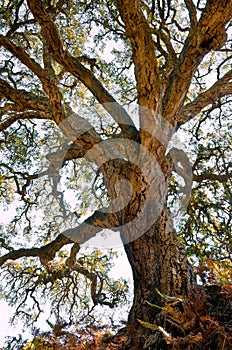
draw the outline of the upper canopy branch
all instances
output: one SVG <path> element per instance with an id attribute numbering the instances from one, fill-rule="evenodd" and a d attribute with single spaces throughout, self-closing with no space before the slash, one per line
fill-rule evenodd
<path id="1" fill-rule="evenodd" d="M 125 137 L 133 139 L 137 138 L 138 134 L 133 122 L 122 106 L 120 106 L 107 90 L 103 86 L 99 80 L 94 76 L 92 72 L 88 69 L 75 57 L 70 54 L 65 47 L 58 28 L 53 21 L 44 8 L 41 0 L 28 0 L 28 5 L 34 17 L 38 22 L 40 24 L 43 36 L 46 41 L 49 51 L 53 58 L 67 70 L 80 80 L 92 93 L 96 98 L 111 115 L 119 125 L 124 133 Z"/>
<path id="2" fill-rule="evenodd" d="M 170 32 L 163 26 L 162 22 L 159 29 L 153 28 L 152 32 L 156 35 L 157 39 L 156 40 L 156 46 L 157 48 L 164 57 L 165 59 L 165 64 L 160 66 L 159 69 L 161 76 L 164 77 L 168 76 L 173 69 L 177 61 L 177 55 L 172 44 Z M 167 50 L 164 49 L 163 44 L 165 45 L 166 49 Z"/>
<path id="3" fill-rule="evenodd" d="M 183 105 L 191 80 L 198 66 L 206 54 L 212 50 L 215 50 L 221 47 L 224 43 L 226 39 L 225 25 L 232 17 L 232 0 L 216 0 L 212 1 L 208 0 L 208 1 L 200 19 L 194 31 L 190 31 L 182 51 L 179 58 L 178 63 L 170 77 L 166 90 L 163 102 L 164 117 L 172 124 L 175 124 L 176 120 L 176 116 Z"/>
<path id="4" fill-rule="evenodd" d="M 54 120 L 57 122 L 62 119 L 64 113 L 64 109 L 62 103 L 62 96 L 59 90 L 58 86 L 58 82 L 55 76 L 51 76 L 47 70 L 42 68 L 39 64 L 26 53 L 24 49 L 16 45 L 7 38 L 0 34 L 0 44 L 1 44 L 16 57 L 28 68 L 39 78 L 43 86 L 44 90 L 48 95 L 50 100 L 50 104 L 52 108 L 53 116 Z"/>
<path id="5" fill-rule="evenodd" d="M 204 174 L 193 174 L 193 181 L 199 182 L 200 183 L 205 180 L 217 181 L 222 183 L 227 181 L 228 180 L 232 178 L 232 173 L 222 174 L 202 173 Z"/>
<path id="6" fill-rule="evenodd" d="M 232 82 L 230 81 L 232 78 L 232 70 L 228 72 L 227 72 L 224 76 L 209 88 L 209 89 L 202 93 L 198 95 L 198 97 L 193 101 L 184 106 L 181 110 L 179 114 L 178 120 L 180 125 L 183 124 L 191 119 L 198 114 L 207 106 L 211 104 L 215 104 L 217 100 L 224 96 L 231 94 L 232 94 Z"/>
<path id="7" fill-rule="evenodd" d="M 156 110 L 160 94 L 160 85 L 157 61 L 155 54 L 155 47 L 150 27 L 140 7 L 140 1 L 136 0 L 125 0 L 127 1 L 117 0 L 117 5 L 121 16 L 125 25 L 125 29 L 132 46 L 133 54 L 133 60 L 135 67 L 135 74 L 137 82 L 138 98 L 139 105 L 146 107 L 153 110 Z"/>
<path id="8" fill-rule="evenodd" d="M 17 89 L 13 87 L 3 79 L 0 79 L 0 97 L 11 101 L 14 103 L 5 105 L 5 108 L 1 106 L 0 113 L 2 116 L 6 111 L 13 112 L 24 112 L 29 110 L 40 111 L 44 113 L 46 117 L 52 119 L 52 115 L 49 112 L 49 102 L 47 98 L 40 96 L 34 94 L 23 89 Z"/>

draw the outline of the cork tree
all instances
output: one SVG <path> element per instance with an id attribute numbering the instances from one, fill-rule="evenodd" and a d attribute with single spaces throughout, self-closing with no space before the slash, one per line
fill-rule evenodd
<path id="1" fill-rule="evenodd" d="M 81 254 L 81 247 L 91 239 L 110 232 L 107 244 L 110 249 L 114 246 L 114 236 L 120 238 L 133 273 L 134 291 L 133 304 L 128 317 L 129 339 L 126 346 L 141 349 L 147 345 L 151 330 L 143 324 L 157 324 L 162 330 L 166 319 L 160 311 L 170 297 L 187 298 L 190 286 L 195 281 L 185 254 L 191 255 L 194 261 L 217 261 L 226 276 L 231 242 L 229 230 L 230 223 L 231 177 L 230 146 L 228 141 L 232 86 L 231 51 L 231 34 L 232 0 L 201 1 L 187 0 L 142 1 L 124 0 L 109 1 L 9 0 L 2 3 L 0 27 L 1 60 L 0 95 L 1 99 L 0 140 L 0 191 L 2 204 L 10 209 L 12 218 L 8 225 L 1 225 L 1 253 L 0 264 L 3 270 L 5 293 L 11 301 L 19 300 L 18 313 L 30 297 L 36 312 L 23 311 L 26 319 L 31 319 L 41 311 L 39 294 L 53 298 L 55 313 L 66 303 L 71 314 L 79 302 L 78 298 L 83 282 L 90 290 L 80 297 L 84 305 L 103 305 L 113 307 L 123 300 L 126 289 L 124 281 L 113 281 L 108 275 L 107 263 L 110 257 L 96 249 L 89 253 Z"/>

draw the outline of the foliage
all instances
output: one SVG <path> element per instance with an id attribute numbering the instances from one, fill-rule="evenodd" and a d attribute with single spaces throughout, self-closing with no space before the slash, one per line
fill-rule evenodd
<path id="1" fill-rule="evenodd" d="M 15 349 L 20 350 L 63 350 L 67 349 L 74 350 L 92 350 L 101 348 L 103 350 L 115 350 L 119 349 L 123 346 L 126 336 L 125 332 L 121 331 L 122 335 L 112 336 L 112 329 L 108 326 L 96 327 L 92 326 L 88 326 L 85 330 L 77 328 L 73 325 L 71 328 L 67 326 L 65 322 L 60 321 L 53 326 L 51 331 L 46 332 L 42 332 L 38 330 L 34 330 L 34 339 L 26 344 L 22 344 L 23 342 L 19 339 L 13 338 L 9 339 L 9 343 L 11 341 Z M 116 327 L 114 331 L 117 329 Z"/>
<path id="2" fill-rule="evenodd" d="M 78 319 L 80 323 L 90 321 L 91 319 L 90 313 L 93 312 L 98 303 L 112 308 L 126 303 L 126 298 L 128 290 L 127 283 L 121 279 L 115 280 L 109 277 L 109 271 L 112 265 L 110 262 L 115 253 L 104 254 L 96 249 L 93 253 L 81 254 L 76 263 L 78 268 L 72 271 L 68 268 L 67 261 L 69 256 L 67 251 L 60 251 L 58 259 L 49 264 L 48 268 L 38 267 L 35 261 L 31 260 L 30 265 L 22 259 L 21 262 L 11 262 L 7 265 L 5 273 L 2 274 L 1 279 L 2 286 L 5 286 L 4 291 L 4 296 L 12 307 L 17 299 L 18 304 L 16 311 L 16 315 L 26 322 L 28 326 L 37 320 L 46 305 L 51 305 L 51 311 L 58 320 L 64 314 L 69 315 L 69 322 L 71 323 Z M 91 288 L 91 295 L 87 292 Z M 27 304 L 27 308 L 23 307 Z"/>
<path id="3" fill-rule="evenodd" d="M 215 276 L 214 283 L 223 279 L 223 273 L 228 284 L 232 282 L 230 272 L 232 258 L 231 253 L 231 189 L 232 187 L 230 174 L 231 172 L 231 164 L 230 155 L 232 151 L 230 140 L 228 143 L 228 133 L 231 127 L 230 106 L 224 104 L 230 102 L 229 97 L 228 100 L 220 101 L 213 111 L 209 110 L 204 111 L 193 124 L 191 121 L 179 134 L 188 142 L 188 148 L 186 150 L 192 165 L 193 177 L 193 185 L 191 191 L 191 197 L 185 214 L 181 210 L 175 203 L 178 199 L 178 190 L 180 186 L 176 178 L 173 177 L 170 186 L 170 195 L 173 196 L 170 202 L 170 208 L 173 212 L 174 220 L 177 220 L 177 228 L 178 234 L 184 245 L 188 256 L 192 264 L 196 266 L 200 266 L 207 265 L 209 261 L 214 261 L 220 268 Z"/>
<path id="4" fill-rule="evenodd" d="M 61 318 L 82 328 L 73 336 L 68 332 L 58 340 L 54 329 L 49 333 L 37 336 L 25 349 L 44 347 L 44 338 L 51 348 L 64 347 L 65 337 L 77 347 L 92 346 L 103 333 L 94 328 L 105 319 L 99 312 L 99 306 L 114 308 L 127 304 L 129 289 L 126 280 L 110 278 L 110 272 L 116 257 L 115 251 L 102 252 L 98 249 L 87 249 L 82 245 L 98 234 L 106 235 L 108 229 L 117 228 L 131 218 L 129 214 L 139 213 L 149 192 L 158 179 L 158 175 L 149 170 L 150 162 L 145 169 L 154 181 L 152 185 L 146 182 L 146 174 L 137 173 L 129 161 L 130 149 L 120 149 L 126 142 L 146 149 L 162 170 L 165 182 L 155 193 L 162 203 L 168 203 L 175 225 L 175 229 L 188 257 L 204 285 L 217 283 L 227 288 L 232 281 L 231 270 L 231 177 L 231 140 L 227 138 L 231 130 L 231 48 L 232 8 L 231 1 L 217 0 L 118 1 L 4 0 L 0 12 L 0 198 L 1 210 L 0 239 L 1 293 L 10 305 L 15 307 L 16 313 L 28 326 L 33 324 L 47 306 L 51 306 L 51 317 L 58 322 Z M 224 331 L 214 317 L 210 318 L 206 297 L 199 290 L 181 303 L 181 307 L 170 303 L 162 309 L 174 331 L 167 340 L 175 347 L 179 341 L 201 344 L 203 338 L 210 343 L 209 332 L 225 335 Z M 128 207 L 113 214 L 110 205 L 120 193 L 120 182 L 126 173 L 125 179 L 136 184 Z M 187 155 L 191 165 L 187 183 L 180 164 L 173 160 L 171 154 L 172 146 Z M 90 333 L 96 331 L 91 344 L 80 344 L 79 335 L 87 325 L 92 327 Z M 148 260 L 154 258 L 154 264 L 160 262 L 158 244 L 154 245 L 154 251 L 141 259 L 144 264 L 142 270 L 146 271 Z M 130 262 L 133 270 L 141 251 L 131 248 Z M 152 280 L 148 278 L 140 286 L 152 294 Z M 110 159 L 102 157 L 102 143 Z M 170 265 L 168 271 L 176 271 L 169 259 Z M 70 239 L 70 232 L 79 239 Z M 196 328 L 197 316 L 201 323 Z M 178 254 L 175 261 L 181 265 Z M 177 328 L 180 335 L 179 340 L 175 332 Z M 141 320 L 147 327 L 149 322 Z"/>
<path id="5" fill-rule="evenodd" d="M 174 349 L 178 350 L 185 349 L 193 350 L 202 349 L 230 349 L 232 344 L 231 327 L 229 320 L 231 319 L 232 311 L 230 303 L 232 295 L 231 289 L 224 287 L 224 288 L 213 285 L 205 289 L 199 286 L 194 286 L 190 291 L 188 298 L 184 299 L 180 296 L 171 298 L 166 296 L 162 296 L 167 302 L 165 306 L 160 308 L 161 310 L 160 318 L 165 318 L 166 327 L 170 330 L 166 331 L 161 325 L 153 324 L 139 320 L 142 325 L 152 330 L 154 335 L 152 336 L 156 340 L 157 332 L 161 334 L 167 346 L 164 345 L 164 349 Z M 153 339 L 149 339 L 151 345 Z M 155 304 L 149 306 L 157 307 Z"/>

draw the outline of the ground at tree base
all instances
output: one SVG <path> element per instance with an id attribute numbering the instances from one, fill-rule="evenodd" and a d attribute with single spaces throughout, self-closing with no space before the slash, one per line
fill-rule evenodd
<path id="1" fill-rule="evenodd" d="M 144 341 L 144 345 L 138 345 L 133 337 L 137 331 L 128 325 L 118 330 L 116 334 L 112 335 L 108 329 L 101 329 L 93 328 L 89 338 L 89 334 L 83 337 L 81 341 L 69 332 L 64 331 L 62 325 L 55 327 L 52 334 L 50 333 L 40 339 L 21 348 L 21 350 L 30 350 L 34 349 L 39 350 L 104 350 L 167 350 L 171 349 L 178 350 L 232 350 L 232 286 L 227 284 L 226 286 L 210 285 L 204 287 L 200 286 L 196 286 L 191 289 L 188 299 L 181 302 L 172 302 L 167 305 L 160 314 L 166 318 L 165 322 L 168 332 L 163 327 L 163 332 L 151 330 L 150 333 Z M 144 326 L 144 335 L 148 329 Z"/>

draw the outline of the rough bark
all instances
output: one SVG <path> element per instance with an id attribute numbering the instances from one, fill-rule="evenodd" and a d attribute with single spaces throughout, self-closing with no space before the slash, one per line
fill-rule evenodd
<path id="1" fill-rule="evenodd" d="M 151 340 L 151 331 L 141 325 L 138 320 L 164 327 L 165 320 L 160 309 L 147 304 L 150 303 L 162 307 L 165 303 L 165 299 L 161 297 L 159 293 L 170 296 L 186 296 L 188 291 L 189 277 L 188 265 L 186 259 L 184 251 L 179 242 L 175 232 L 171 227 L 170 214 L 165 209 L 158 219 L 148 231 L 136 240 L 124 246 L 130 263 L 132 267 L 134 283 L 134 299 L 132 308 L 129 315 L 128 324 L 128 331 L 130 346 L 135 346 L 139 349 L 147 348 Z M 156 345 L 153 344 L 152 349 L 160 349 L 160 346 L 164 346 L 164 342 L 156 334 Z M 154 341 L 155 334 L 151 341 L 155 342 Z"/>
<path id="2" fill-rule="evenodd" d="M 164 326 L 165 321 L 159 308 L 151 307 L 148 303 L 154 304 L 160 307 L 164 306 L 166 301 L 161 295 L 174 296 L 186 296 L 188 292 L 189 280 L 189 270 L 185 254 L 173 227 L 170 213 L 166 207 L 166 202 L 168 183 L 168 175 L 164 173 L 153 155 L 147 155 L 142 148 L 137 148 L 137 156 L 134 149 L 134 156 L 142 162 L 137 161 L 140 167 L 136 166 L 134 161 L 130 163 L 120 159 L 115 159 L 105 164 L 102 169 L 105 177 L 105 183 L 113 204 L 112 209 L 118 217 L 118 224 L 125 250 L 133 272 L 134 288 L 134 298 L 133 305 L 128 318 L 128 335 L 127 344 L 128 348 L 136 348 L 140 350 L 148 346 L 150 331 L 140 324 L 138 320 Z M 126 147 L 128 157 L 133 160 L 132 150 Z M 129 200 L 125 206 L 126 191 L 130 188 L 128 195 Z M 157 339 L 157 349 L 163 344 L 161 339 Z M 129 182 L 120 185 L 122 179 Z M 126 155 L 121 151 L 122 156 Z"/>
<path id="3" fill-rule="evenodd" d="M 92 237 L 103 228 L 112 228 L 120 230 L 128 258 L 132 268 L 134 280 L 134 302 L 129 316 L 128 333 L 128 347 L 136 346 L 138 350 L 149 347 L 149 330 L 140 325 L 139 320 L 163 326 L 165 321 L 159 308 L 151 307 L 148 303 L 161 307 L 165 302 L 161 295 L 174 296 L 178 295 L 185 296 L 188 291 L 189 275 L 188 266 L 183 249 L 178 241 L 166 203 L 170 167 L 165 155 L 167 145 L 171 135 L 175 128 L 191 119 L 207 106 L 232 92 L 231 71 L 227 73 L 210 88 L 202 93 L 193 101 L 184 106 L 186 95 L 193 76 L 200 63 L 208 52 L 220 48 L 226 40 L 225 26 L 231 18 L 232 0 L 208 0 L 199 20 L 197 18 L 196 9 L 192 0 L 185 1 L 189 14 L 191 26 L 181 52 L 177 56 L 170 39 L 164 35 L 164 31 L 151 27 L 138 0 L 116 1 L 119 13 L 125 25 L 125 32 L 131 44 L 136 83 L 140 122 L 140 132 L 136 129 L 132 120 L 125 110 L 111 95 L 93 73 L 82 64 L 81 59 L 70 54 L 61 36 L 59 28 L 46 10 L 42 0 L 28 0 L 28 6 L 36 22 L 40 25 L 44 43 L 43 68 L 22 49 L 16 45 L 6 36 L 0 35 L 0 43 L 40 80 L 45 93 L 42 97 L 14 87 L 0 78 L 0 97 L 6 98 L 10 103 L 6 103 L 2 110 L 2 115 L 9 113 L 9 117 L 0 123 L 0 131 L 4 131 L 17 120 L 28 118 L 50 119 L 56 122 L 67 137 L 73 141 L 73 145 L 63 152 L 58 152 L 48 155 L 48 159 L 54 163 L 86 156 L 88 151 L 88 160 L 98 165 L 104 176 L 105 185 L 109 192 L 111 204 L 104 212 L 97 211 L 80 225 L 66 231 L 50 244 L 40 248 L 22 249 L 10 252 L 0 258 L 0 265 L 11 259 L 17 259 L 23 256 L 40 257 L 42 264 L 53 258 L 58 250 L 64 245 L 74 241 L 80 244 Z M 113 151 L 102 148 L 102 139 L 88 122 L 68 108 L 59 89 L 58 78 L 54 73 L 49 56 L 86 86 L 96 99 L 110 114 L 121 129 L 124 143 L 120 144 L 122 139 L 111 144 Z M 166 54 L 168 74 L 161 72 L 155 51 L 162 50 L 154 40 L 153 34 L 159 35 L 167 49 Z M 165 345 L 157 339 L 152 349 L 165 349 Z M 194 180 L 199 181 L 209 177 L 209 174 L 195 175 Z M 94 286 L 95 277 L 82 270 L 82 273 L 91 278 Z M 75 270 L 80 271 L 80 267 L 75 264 Z M 74 118 L 68 118 L 72 112 Z M 210 175 L 214 180 L 216 175 Z"/>

